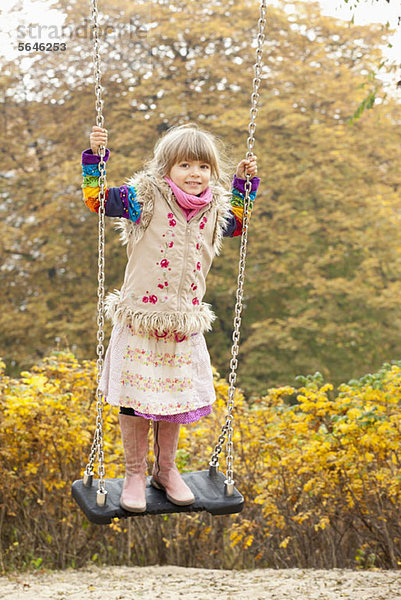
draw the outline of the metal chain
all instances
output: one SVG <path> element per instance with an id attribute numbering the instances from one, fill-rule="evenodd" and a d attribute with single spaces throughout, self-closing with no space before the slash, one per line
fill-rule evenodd
<path id="1" fill-rule="evenodd" d="M 213 467 L 218 467 L 218 458 L 222 450 L 225 439 L 227 438 L 226 448 L 227 456 L 226 484 L 233 487 L 233 429 L 232 425 L 233 421 L 234 397 L 238 359 L 241 318 L 246 260 L 247 240 L 250 215 L 250 195 L 252 187 L 249 174 L 246 175 L 243 220 L 243 226 L 241 239 L 238 282 L 236 297 L 233 337 L 233 343 L 231 351 L 232 357 L 230 363 L 229 386 L 226 418 L 209 464 Z M 251 101 L 252 105 L 250 110 L 251 120 L 248 126 L 247 150 L 246 157 L 251 157 L 255 141 L 256 119 L 258 110 L 259 90 L 261 79 L 261 71 L 264 37 L 264 31 L 266 23 L 266 12 L 267 4 L 266 0 L 260 0 L 260 17 L 258 21 L 258 34 L 257 39 L 256 62 L 254 68 L 253 91 L 251 95 Z"/>
<path id="2" fill-rule="evenodd" d="M 105 484 L 104 479 L 105 475 L 103 441 L 103 397 L 99 390 L 99 383 L 103 366 L 104 346 L 104 282 L 105 258 L 104 254 L 105 244 L 105 173 L 106 165 L 104 160 L 105 146 L 100 146 L 99 151 L 100 161 L 98 166 L 100 171 L 99 182 L 99 200 L 100 204 L 98 213 L 99 217 L 98 226 L 98 286 L 97 323 L 98 327 L 97 336 L 97 388 L 96 392 L 97 404 L 97 410 L 96 427 L 88 464 L 85 471 L 88 475 L 93 474 L 94 463 L 97 455 L 99 480 L 98 487 L 99 492 L 105 493 Z M 94 46 L 94 64 L 96 107 L 97 114 L 96 119 L 97 126 L 103 127 L 104 119 L 102 112 L 103 106 L 100 64 L 98 16 L 97 0 L 92 0 L 92 11 Z"/>

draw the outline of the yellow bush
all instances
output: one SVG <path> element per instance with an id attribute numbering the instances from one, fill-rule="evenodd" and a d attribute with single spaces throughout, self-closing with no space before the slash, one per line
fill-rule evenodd
<path id="1" fill-rule="evenodd" d="M 12 379 L 4 375 L 4 364 L 1 365 L 0 382 L 0 476 L 2 483 L 0 503 L 6 518 L 3 528 L 2 565 L 34 565 L 38 559 L 36 552 L 40 548 L 39 565 L 43 560 L 60 567 L 74 562 L 74 550 L 69 546 L 82 519 L 74 509 L 71 499 L 70 488 L 72 480 L 80 477 L 87 460 L 94 430 L 95 363 L 84 361 L 81 366 L 72 354 L 61 352 L 45 359 L 41 365 L 32 367 L 31 372 L 23 372 L 19 380 Z M 121 453 L 115 415 L 105 409 L 105 432 L 113 449 L 109 461 Z M 113 475 L 115 471 L 113 463 L 109 471 Z"/>
<path id="2" fill-rule="evenodd" d="M 269 390 L 266 396 L 249 404 L 238 390 L 235 395 L 234 428 L 234 475 L 236 484 L 247 500 L 241 515 L 214 518 L 206 514 L 143 517 L 99 527 L 88 523 L 70 497 L 71 482 L 80 477 L 88 459 L 96 420 L 96 369 L 94 361 L 79 363 L 71 353 L 61 352 L 49 357 L 16 380 L 4 375 L 4 363 L 0 363 L 0 475 L 2 483 L 0 494 L 0 568 L 80 565 L 90 560 L 118 563 L 155 564 L 170 563 L 210 567 L 279 566 L 321 567 L 344 566 L 397 566 L 401 556 L 400 504 L 401 488 L 399 451 L 401 439 L 401 364 L 385 365 L 379 373 L 342 385 L 336 393 L 319 375 L 299 378 L 300 388 L 286 387 Z M 225 417 L 228 385 L 215 371 L 216 402 L 212 415 L 182 429 L 177 463 L 181 470 L 206 469 Z M 123 476 L 123 455 L 116 410 L 104 406 L 104 431 L 106 478 Z M 223 455 L 220 468 L 226 468 Z"/>
<path id="3" fill-rule="evenodd" d="M 248 465 L 255 473 L 254 481 L 249 490 L 254 503 L 261 506 L 263 518 L 263 530 L 266 540 L 273 539 L 275 547 L 287 548 L 289 557 L 298 556 L 298 563 L 304 566 L 331 563 L 332 567 L 345 563 L 365 565 L 364 557 L 374 558 L 378 564 L 398 568 L 401 549 L 400 507 L 401 502 L 400 448 L 401 444 L 401 369 L 399 364 L 385 365 L 379 373 L 340 386 L 336 396 L 333 392 L 333 386 L 324 383 L 320 375 L 298 378 L 303 386 L 299 389 L 287 387 L 270 390 L 267 396 L 254 403 L 242 425 L 242 449 Z M 257 519 L 245 526 L 244 540 L 249 532 L 260 528 L 261 524 Z M 268 544 L 260 557 L 268 557 L 273 548 Z M 347 560 L 341 562 L 339 550 Z"/>

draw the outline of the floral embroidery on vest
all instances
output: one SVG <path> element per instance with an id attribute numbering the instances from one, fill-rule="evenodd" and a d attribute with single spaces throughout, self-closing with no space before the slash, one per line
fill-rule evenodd
<path id="1" fill-rule="evenodd" d="M 207 222 L 207 217 L 204 215 L 199 225 L 199 229 L 196 240 L 196 245 L 195 262 L 193 272 L 193 280 L 191 283 L 187 298 L 187 300 L 195 306 L 199 306 L 200 301 L 197 295 L 198 284 L 199 274 L 201 270 L 201 258 L 204 241 L 202 233 L 205 226 Z"/>
<path id="2" fill-rule="evenodd" d="M 156 266 L 162 269 L 162 276 L 158 278 L 158 282 L 157 287 L 161 290 L 157 293 L 162 295 L 161 296 L 157 296 L 146 290 L 146 295 L 142 297 L 142 303 L 151 303 L 156 304 L 159 300 L 162 304 L 168 301 L 168 275 L 171 270 L 169 256 L 169 251 L 174 245 L 174 240 L 175 234 L 173 229 L 176 225 L 176 221 L 172 212 L 167 213 L 167 218 L 169 223 L 169 227 L 163 235 L 162 238 L 167 238 L 160 246 L 161 259 L 156 264 Z"/>

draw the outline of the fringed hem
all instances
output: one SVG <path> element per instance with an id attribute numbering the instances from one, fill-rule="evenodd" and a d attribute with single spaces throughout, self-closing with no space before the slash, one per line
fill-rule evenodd
<path id="1" fill-rule="evenodd" d="M 145 333 L 151 333 L 156 332 L 160 334 L 174 332 L 179 336 L 188 336 L 195 333 L 203 333 L 212 329 L 212 324 L 216 317 L 211 309 L 209 304 L 202 302 L 196 312 L 189 312 L 177 311 L 173 312 L 153 311 L 147 311 L 143 309 L 136 309 L 124 304 L 120 300 L 120 291 L 116 290 L 108 295 L 105 300 L 105 316 L 112 321 L 113 325 L 118 323 L 130 325 L 134 334 Z"/>

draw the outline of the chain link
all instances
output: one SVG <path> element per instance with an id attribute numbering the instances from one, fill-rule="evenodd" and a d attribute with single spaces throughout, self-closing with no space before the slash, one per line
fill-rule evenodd
<path id="1" fill-rule="evenodd" d="M 210 466 L 217 467 L 219 454 L 221 453 L 226 439 L 226 484 L 233 484 L 233 429 L 232 425 L 233 421 L 234 398 L 239 347 L 241 318 L 243 297 L 243 291 L 245 272 L 248 230 L 250 215 L 250 197 L 252 186 L 249 173 L 246 177 L 243 218 L 243 226 L 241 239 L 238 280 L 236 299 L 233 336 L 233 343 L 231 351 L 232 357 L 230 363 L 229 386 L 226 418 L 210 461 Z M 258 110 L 259 90 L 261 79 L 261 69 L 267 4 L 266 0 L 260 0 L 260 17 L 258 21 L 258 34 L 257 39 L 256 62 L 254 68 L 253 91 L 251 95 L 251 107 L 250 112 L 251 120 L 248 126 L 247 150 L 246 158 L 253 156 L 253 149 L 255 141 L 254 135 L 256 128 L 256 119 Z"/>
<path id="2" fill-rule="evenodd" d="M 99 150 L 100 161 L 98 166 L 100 171 L 99 182 L 99 194 L 98 247 L 98 289 L 97 294 L 98 298 L 97 311 L 97 375 L 96 406 L 97 410 L 96 427 L 89 459 L 85 472 L 89 474 L 93 473 L 95 459 L 97 455 L 99 480 L 98 487 L 100 492 L 105 492 L 105 477 L 103 439 L 103 409 L 104 399 L 98 388 L 103 367 L 104 345 L 104 288 L 105 280 L 104 276 L 105 266 L 105 172 L 106 165 L 104 160 L 105 147 L 101 146 Z M 97 0 L 92 0 L 92 11 L 94 46 L 94 64 L 96 107 L 96 120 L 97 126 L 104 127 L 103 106 L 100 64 L 98 16 Z"/>

